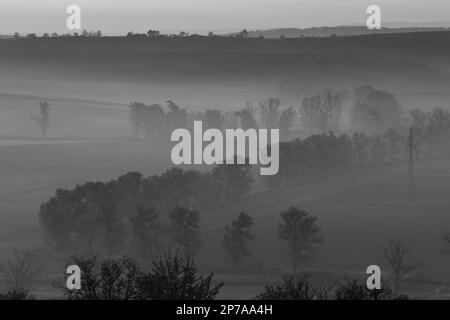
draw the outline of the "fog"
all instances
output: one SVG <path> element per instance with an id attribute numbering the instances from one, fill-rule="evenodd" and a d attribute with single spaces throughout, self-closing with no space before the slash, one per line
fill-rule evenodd
<path id="1" fill-rule="evenodd" d="M 173 228 L 174 205 L 182 207 L 192 214 L 199 211 L 198 236 L 198 248 L 174 241 L 171 234 L 160 231 L 187 252 L 195 251 L 195 260 L 202 272 L 214 272 L 216 281 L 226 283 L 219 298 L 254 298 L 268 284 L 278 284 L 283 275 L 297 272 L 310 274 L 314 280 L 333 281 L 351 277 L 363 280 L 367 266 L 378 263 L 390 278 L 391 265 L 383 258 L 383 249 L 392 237 L 412 245 L 407 260 L 417 265 L 401 289 L 414 298 L 448 298 L 449 259 L 440 252 L 449 244 L 442 240 L 450 225 L 448 191 L 450 180 L 449 151 L 450 117 L 449 32 L 276 40 L 220 37 L 155 38 L 73 38 L 2 39 L 0 44 L 0 251 L 4 263 L 14 247 L 31 248 L 44 257 L 45 279 L 57 280 L 70 251 L 96 250 L 102 257 L 114 258 L 126 253 L 144 264 L 156 258 L 151 253 L 138 251 L 132 222 L 139 210 L 153 208 L 167 228 Z M 226 165 L 180 166 L 184 171 L 165 171 L 172 168 L 170 132 L 180 125 L 192 130 L 193 120 L 202 120 L 205 127 L 218 129 L 259 127 L 280 130 L 280 172 L 274 177 L 260 177 L 258 167 L 237 166 L 233 172 Z M 280 213 L 287 212 L 292 205 L 317 217 L 321 239 L 294 262 L 294 271 L 286 242 L 279 235 Z M 254 223 L 250 229 L 255 238 L 248 242 L 249 253 L 236 264 L 230 264 L 224 244 L 224 229 L 241 211 L 250 215 Z M 107 232 L 109 225 L 89 220 L 103 203 L 114 204 L 110 212 L 120 215 L 120 232 Z M 408 142 L 411 126 L 414 130 L 414 200 L 408 182 Z M 30 287 L 39 298 L 62 297 L 49 283 L 39 282 Z M 127 172 L 140 172 L 143 177 L 124 176 Z M 90 182 L 102 182 L 93 187 Z M 69 190 L 67 195 L 58 188 Z"/>

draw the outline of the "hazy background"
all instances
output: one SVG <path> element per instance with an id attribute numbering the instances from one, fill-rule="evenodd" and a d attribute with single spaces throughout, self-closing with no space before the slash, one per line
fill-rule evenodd
<path id="1" fill-rule="evenodd" d="M 106 34 L 123 34 L 129 31 L 144 32 L 151 28 L 167 32 L 177 32 L 182 31 L 201 33 L 213 32 L 224 33 L 239 30 L 243 28 L 256 29 L 264 29 L 286 27 L 311 27 L 356 24 L 366 24 L 366 8 L 373 3 L 379 5 L 382 10 L 382 21 L 387 24 L 398 24 L 429 26 L 448 26 L 450 3 L 446 0 L 380 0 L 376 1 L 354 0 L 250 0 L 243 1 L 235 0 L 188 0 L 128 0 L 125 7 L 123 0 L 80 0 L 76 1 L 54 0 L 29 1 L 25 0 L 8 1 L 0 0 L 0 34 L 10 34 L 14 32 L 34 32 L 38 33 L 49 32 L 66 32 L 67 6 L 73 4 L 80 5 L 82 12 L 82 29 L 102 30 Z"/>

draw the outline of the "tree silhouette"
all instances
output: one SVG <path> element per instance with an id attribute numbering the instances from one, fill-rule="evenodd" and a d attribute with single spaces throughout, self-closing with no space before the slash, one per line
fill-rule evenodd
<path id="1" fill-rule="evenodd" d="M 199 212 L 195 210 L 190 210 L 186 208 L 182 207 L 175 207 L 169 214 L 169 230 L 172 242 L 179 248 L 187 255 L 194 255 L 199 248 L 201 243 L 200 239 Z"/>
<path id="2" fill-rule="evenodd" d="M 41 136 L 44 137 L 47 135 L 48 128 L 50 119 L 49 116 L 49 108 L 50 104 L 48 102 L 44 101 L 39 103 L 40 107 L 40 116 L 31 116 L 31 120 L 32 119 L 40 126 L 41 130 Z"/>
<path id="3" fill-rule="evenodd" d="M 255 239 L 251 232 L 251 228 L 253 225 L 253 220 L 250 216 L 243 212 L 241 212 L 236 220 L 232 220 L 230 224 L 225 226 L 225 232 L 222 243 L 222 246 L 225 252 L 227 258 L 231 263 L 234 267 L 246 257 L 250 255 L 250 251 L 248 247 L 248 241 Z"/>
<path id="4" fill-rule="evenodd" d="M 324 241 L 320 236 L 320 229 L 317 223 L 317 219 L 306 211 L 297 209 L 296 207 L 290 207 L 287 211 L 280 213 L 281 221 L 278 226 L 279 238 L 287 242 L 288 250 L 288 255 L 292 262 L 293 271 L 296 272 L 300 263 L 307 264 L 312 260 L 315 247 Z"/>
<path id="5" fill-rule="evenodd" d="M 147 208 L 141 205 L 137 206 L 135 214 L 130 217 L 130 221 L 132 229 L 132 231 L 138 246 L 144 257 L 144 258 L 149 259 L 154 258 L 157 248 L 159 248 L 161 243 L 162 231 L 162 226 L 159 220 L 159 216 L 155 212 L 153 208 Z"/>
<path id="6" fill-rule="evenodd" d="M 407 256 L 411 251 L 412 246 L 409 244 L 407 244 L 400 240 L 389 239 L 389 241 L 383 247 L 383 256 L 388 263 L 390 267 L 392 272 L 394 291 L 395 294 L 398 294 L 400 290 L 402 285 L 407 279 L 410 274 L 419 267 L 417 264 L 411 264 L 407 262 Z"/>

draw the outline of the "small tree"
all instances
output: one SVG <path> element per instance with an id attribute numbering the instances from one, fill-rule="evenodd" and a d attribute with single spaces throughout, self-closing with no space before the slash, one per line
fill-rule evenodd
<path id="1" fill-rule="evenodd" d="M 405 243 L 399 240 L 390 239 L 387 244 L 383 246 L 383 256 L 386 260 L 391 268 L 392 272 L 394 291 L 395 295 L 399 293 L 401 286 L 406 280 L 411 273 L 418 268 L 418 264 L 410 264 L 406 262 L 406 256 L 410 253 L 411 249 L 411 245 Z"/>
<path id="2" fill-rule="evenodd" d="M 31 116 L 31 120 L 32 119 L 36 122 L 37 122 L 41 129 L 41 134 L 44 138 L 47 134 L 49 123 L 50 118 L 49 117 L 49 108 L 50 104 L 48 102 L 44 101 L 39 103 L 40 107 L 40 116 Z"/>
<path id="3" fill-rule="evenodd" d="M 193 255 L 198 249 L 200 247 L 201 241 L 200 242 L 199 212 L 195 210 L 190 210 L 186 208 L 182 207 L 176 207 L 173 211 L 169 213 L 169 230 L 173 244 L 182 249 L 185 254 L 189 255 Z"/>
<path id="4" fill-rule="evenodd" d="M 320 228 L 317 224 L 317 219 L 308 212 L 303 210 L 300 210 L 296 207 L 291 207 L 286 211 L 281 213 L 281 222 L 279 223 L 278 230 L 279 237 L 287 242 L 288 250 L 288 255 L 291 259 L 294 272 L 298 270 L 299 263 L 307 264 L 312 260 L 315 247 L 319 244 L 323 242 L 323 240 L 320 236 Z"/>
<path id="5" fill-rule="evenodd" d="M 253 219 L 248 215 L 243 212 L 241 212 L 236 220 L 231 221 L 230 225 L 225 225 L 225 233 L 223 239 L 222 246 L 228 259 L 232 265 L 236 265 L 246 257 L 250 255 L 250 250 L 249 250 L 247 242 L 255 238 L 251 232 L 251 228 L 253 225 Z"/>
<path id="6" fill-rule="evenodd" d="M 6 297 L 12 298 L 15 297 L 24 299 L 29 297 L 30 286 L 42 272 L 42 268 L 40 267 L 35 255 L 29 250 L 21 250 L 15 249 L 11 258 L 7 261 L 5 265 L 0 266 L 0 275 L 6 290 Z"/>

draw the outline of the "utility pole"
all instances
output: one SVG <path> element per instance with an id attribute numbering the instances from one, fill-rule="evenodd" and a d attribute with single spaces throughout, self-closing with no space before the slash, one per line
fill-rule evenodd
<path id="1" fill-rule="evenodd" d="M 414 160 L 415 151 L 414 132 L 412 127 L 411 126 L 407 141 L 408 163 L 408 202 L 414 202 L 416 199 L 415 172 L 415 158 Z"/>

